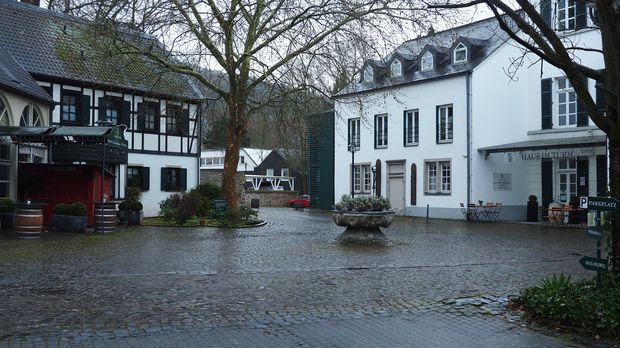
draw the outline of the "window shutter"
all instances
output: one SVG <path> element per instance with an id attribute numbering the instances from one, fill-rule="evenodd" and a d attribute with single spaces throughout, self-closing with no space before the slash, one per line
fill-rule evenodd
<path id="1" fill-rule="evenodd" d="M 583 1 L 577 0 L 579 1 L 575 1 L 575 9 L 576 13 L 575 22 L 575 30 L 577 30 L 587 28 L 587 10 L 586 6 L 585 1 Z"/>
<path id="2" fill-rule="evenodd" d="M 550 26 L 552 25 L 551 20 L 551 0 L 541 0 L 540 5 L 540 12 L 546 24 Z"/>
<path id="3" fill-rule="evenodd" d="M 161 170 L 161 188 L 160 186 L 161 191 L 167 191 L 167 182 L 168 172 L 168 168 L 162 167 Z"/>
<path id="4" fill-rule="evenodd" d="M 416 205 L 417 203 L 417 195 L 416 197 L 417 189 L 417 168 L 415 163 L 411 163 L 410 184 L 410 204 L 412 205 Z"/>
<path id="5" fill-rule="evenodd" d="M 603 196 L 608 193 L 607 186 L 608 169 L 607 162 L 607 155 L 597 155 L 596 158 L 596 176 L 597 182 L 596 186 L 597 190 L 597 196 Z"/>
<path id="6" fill-rule="evenodd" d="M 79 120 L 81 125 L 86 126 L 90 125 L 90 96 L 86 95 L 82 95 L 81 97 L 80 112 L 80 120 Z"/>
<path id="7" fill-rule="evenodd" d="M 374 148 L 376 149 L 378 145 L 378 118 L 376 114 L 374 117 Z"/>
<path id="8" fill-rule="evenodd" d="M 98 97 L 98 120 L 105 120 L 106 118 L 106 101 L 104 97 L 100 97 L 99 99 Z"/>
<path id="9" fill-rule="evenodd" d="M 407 144 L 407 111 L 404 111 L 403 114 L 403 146 L 406 146 Z"/>
<path id="10" fill-rule="evenodd" d="M 541 129 L 552 129 L 552 79 L 548 78 L 541 80 Z"/>
<path id="11" fill-rule="evenodd" d="M 142 174 L 142 180 L 141 187 L 142 191 L 148 191 L 150 188 L 150 168 L 148 167 L 143 167 L 141 168 Z"/>
<path id="12" fill-rule="evenodd" d="M 182 111 L 181 116 L 181 121 L 180 119 L 181 125 L 181 131 L 182 135 L 190 136 L 189 129 L 189 109 L 186 109 Z"/>
<path id="13" fill-rule="evenodd" d="M 383 146 L 387 146 L 388 144 L 388 116 L 386 115 L 383 117 L 382 118 L 383 122 L 382 123 L 383 127 L 382 130 L 384 134 L 383 135 Z"/>
<path id="14" fill-rule="evenodd" d="M 348 130 L 347 145 L 351 145 L 352 144 L 351 141 L 352 122 L 352 120 L 350 119 L 348 119 Z"/>
<path id="15" fill-rule="evenodd" d="M 122 104 L 122 118 L 119 122 L 126 125 L 129 128 L 131 128 L 131 103 L 128 101 L 123 101 Z"/>
<path id="16" fill-rule="evenodd" d="M 145 126 L 145 114 L 144 109 L 145 111 L 144 104 L 142 103 L 138 103 L 137 106 L 137 110 L 138 114 L 137 119 L 137 123 L 135 127 L 134 128 L 138 131 L 143 131 Z"/>
<path id="17" fill-rule="evenodd" d="M 596 87 L 596 103 L 600 114 L 606 114 L 607 111 L 606 98 L 605 92 L 603 88 L 602 89 L 602 84 L 597 82 Z"/>
<path id="18" fill-rule="evenodd" d="M 589 178 L 589 164 L 588 157 L 579 157 L 577 160 L 577 196 L 589 196 L 589 184 L 588 186 Z"/>
<path id="19" fill-rule="evenodd" d="M 375 168 L 376 166 L 375 179 L 375 195 L 378 197 L 382 196 L 381 195 L 381 182 L 382 184 L 381 175 L 381 161 L 377 158 Z"/>
<path id="20" fill-rule="evenodd" d="M 182 191 L 186 191 L 187 189 L 187 169 L 181 169 L 179 170 L 180 174 L 180 179 L 181 189 Z"/>
<path id="21" fill-rule="evenodd" d="M 552 169 L 553 161 L 552 159 L 541 159 L 541 175 L 542 197 L 542 206 L 547 208 L 553 199 L 553 173 Z"/>
<path id="22" fill-rule="evenodd" d="M 577 126 L 580 127 L 588 126 L 588 115 L 585 109 L 585 107 L 583 103 L 578 98 L 577 101 Z M 589 79 L 585 78 L 580 82 L 585 86 L 586 90 L 588 89 L 588 80 Z"/>
<path id="23" fill-rule="evenodd" d="M 440 124 L 439 115 L 439 107 L 436 107 L 436 142 L 438 145 L 439 141 Z"/>

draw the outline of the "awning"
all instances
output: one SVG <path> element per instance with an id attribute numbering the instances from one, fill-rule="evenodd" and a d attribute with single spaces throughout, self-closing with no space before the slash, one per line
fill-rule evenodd
<path id="1" fill-rule="evenodd" d="M 118 127 L 98 127 L 76 126 L 33 127 L 26 127 L 6 126 L 0 128 L 0 136 L 6 136 L 10 137 L 12 141 L 19 144 L 28 143 L 51 143 L 55 144 L 64 143 L 96 143 L 100 144 L 104 143 L 123 148 L 127 148 L 128 143 L 124 138 L 122 129 Z"/>
<path id="2" fill-rule="evenodd" d="M 606 146 L 607 140 L 606 136 L 588 136 L 582 137 L 562 138 L 539 140 L 533 140 L 486 147 L 477 149 L 478 151 L 486 155 L 493 153 L 518 152 L 521 151 L 542 150 L 549 149 L 572 148 L 577 148 L 601 146 Z"/>

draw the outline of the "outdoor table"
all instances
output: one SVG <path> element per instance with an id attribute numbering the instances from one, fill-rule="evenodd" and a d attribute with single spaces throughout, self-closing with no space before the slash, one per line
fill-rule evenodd
<path id="1" fill-rule="evenodd" d="M 571 215 L 576 214 L 582 214 L 585 210 L 580 208 L 562 207 L 552 207 L 546 208 L 540 207 L 542 217 L 547 216 L 546 221 L 547 225 L 555 227 L 566 226 L 576 226 L 580 223 L 571 221 Z M 546 212 L 548 214 L 543 214 Z"/>

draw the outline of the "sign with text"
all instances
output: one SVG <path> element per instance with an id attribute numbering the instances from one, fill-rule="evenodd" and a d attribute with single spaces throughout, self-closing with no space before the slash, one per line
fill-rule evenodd
<path id="1" fill-rule="evenodd" d="M 597 226 L 598 227 L 588 227 L 587 232 L 588 236 L 597 240 L 602 240 L 603 236 L 603 232 L 601 228 Z"/>
<path id="2" fill-rule="evenodd" d="M 579 262 L 585 269 L 595 271 L 607 271 L 608 269 L 607 260 L 603 259 L 585 256 L 579 260 Z"/>
<path id="3" fill-rule="evenodd" d="M 580 197 L 580 207 L 583 209 L 603 211 L 616 211 L 620 210 L 620 202 L 616 198 L 610 197 Z"/>
<path id="4" fill-rule="evenodd" d="M 494 190 L 499 191 L 511 191 L 512 187 L 511 182 L 511 173 L 493 173 L 493 186 Z"/>

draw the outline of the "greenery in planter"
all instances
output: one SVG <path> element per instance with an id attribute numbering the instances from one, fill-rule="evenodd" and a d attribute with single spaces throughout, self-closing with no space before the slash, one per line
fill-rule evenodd
<path id="1" fill-rule="evenodd" d="M 0 200 L 0 212 L 14 212 L 16 209 L 16 202 L 9 198 L 3 198 L 1 199 Z"/>
<path id="2" fill-rule="evenodd" d="M 360 212 L 365 211 L 384 211 L 388 210 L 392 207 L 389 202 L 386 198 L 382 197 L 370 196 L 362 196 L 352 197 L 349 195 L 343 195 L 340 201 L 334 206 L 335 210 L 342 211 L 356 211 Z"/>
<path id="3" fill-rule="evenodd" d="M 79 216 L 86 216 L 86 206 L 82 203 L 77 202 L 70 204 L 60 203 L 54 206 L 54 214 L 60 215 Z"/>
<path id="4" fill-rule="evenodd" d="M 127 210 L 132 211 L 141 211 L 143 210 L 143 206 L 141 202 L 137 201 L 124 201 L 119 204 L 119 211 L 123 211 Z"/>
<path id="5" fill-rule="evenodd" d="M 572 282 L 569 276 L 561 274 L 546 278 L 541 286 L 532 287 L 523 290 L 519 297 L 511 301 L 511 306 L 522 310 L 532 319 L 555 325 L 560 325 L 597 334 L 612 336 L 620 335 L 620 279 L 611 275 L 604 275 L 601 288 L 596 285 L 595 280 Z"/>

